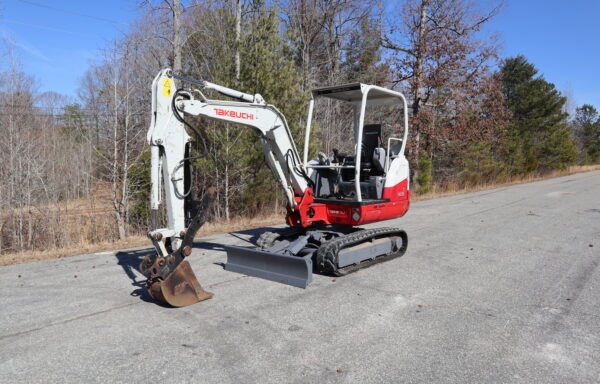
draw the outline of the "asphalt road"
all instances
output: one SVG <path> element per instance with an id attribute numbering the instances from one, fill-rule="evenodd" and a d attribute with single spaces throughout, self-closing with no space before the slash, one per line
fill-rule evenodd
<path id="1" fill-rule="evenodd" d="M 409 248 L 405 256 L 342 278 L 315 275 L 313 284 L 305 290 L 224 271 L 221 266 L 226 258 L 221 244 L 245 244 L 257 231 L 217 235 L 198 240 L 190 261 L 203 286 L 216 294 L 212 300 L 176 310 L 151 303 L 141 285 L 143 278 L 134 269 L 148 250 L 87 255 L 0 268 L 0 383 L 87 382 L 304 383 L 350 382 L 549 383 L 600 383 L 600 172 L 590 172 L 539 182 L 416 203 L 404 218 L 378 225 L 399 225 L 409 233 Z"/>

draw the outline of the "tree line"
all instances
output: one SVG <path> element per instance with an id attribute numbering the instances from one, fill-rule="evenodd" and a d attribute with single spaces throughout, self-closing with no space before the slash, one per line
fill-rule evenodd
<path id="1" fill-rule="evenodd" d="M 123 238 L 148 229 L 149 179 L 149 152 L 144 138 L 150 122 L 150 85 L 158 70 L 169 67 L 190 78 L 203 79 L 252 94 L 259 93 L 283 112 L 300 149 L 311 88 L 359 81 L 401 90 L 410 101 L 408 157 L 412 168 L 412 189 L 418 193 L 428 192 L 434 184 L 468 186 L 507 180 L 516 176 L 548 172 L 573 165 L 600 163 L 600 118 L 594 106 L 582 105 L 570 116 L 565 107 L 566 97 L 523 56 L 499 58 L 498 37 L 487 32 L 491 22 L 502 9 L 502 2 L 480 3 L 469 0 L 407 0 L 391 4 L 376 0 L 287 0 L 275 3 L 258 0 L 201 1 L 182 4 L 180 0 L 145 1 L 126 35 L 110 43 L 86 72 L 74 102 L 58 94 L 36 92 L 35 79 L 22 72 L 10 51 L 4 56 L 0 86 L 1 169 L 0 202 L 0 253 L 44 248 L 44 244 L 59 247 L 78 242 Z M 216 186 L 217 200 L 212 213 L 216 220 L 282 211 L 284 198 L 264 162 L 254 132 L 217 122 L 188 118 L 201 132 L 194 142 L 195 193 L 200 196 L 208 186 Z M 352 134 L 345 108 L 327 100 L 316 113 L 315 136 L 310 149 L 327 152 L 344 145 Z M 94 213 L 77 222 L 76 229 L 64 230 L 67 221 L 56 207 L 62 202 L 94 197 L 101 189 L 109 204 L 103 206 L 102 219 Z M 384 124 L 386 135 L 400 136 L 399 111 L 381 110 L 373 118 Z M 83 227 L 94 228 L 83 238 L 75 234 Z"/>

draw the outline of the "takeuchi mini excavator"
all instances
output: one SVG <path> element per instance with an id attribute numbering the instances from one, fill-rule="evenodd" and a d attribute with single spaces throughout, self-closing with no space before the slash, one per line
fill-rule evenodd
<path id="1" fill-rule="evenodd" d="M 185 120 L 189 116 L 199 116 L 249 127 L 257 133 L 267 164 L 285 192 L 287 203 L 286 221 L 289 227 L 277 232 L 265 232 L 258 239 L 256 248 L 226 246 L 227 258 L 225 270 L 262 278 L 304 288 L 312 281 L 312 273 L 342 276 L 368 266 L 403 255 L 407 248 L 407 234 L 401 229 L 390 227 L 363 229 L 358 226 L 402 216 L 408 211 L 410 198 L 408 162 L 404 155 L 408 132 L 407 101 L 401 93 L 374 85 L 355 83 L 314 89 L 309 105 L 303 154 L 300 158 L 285 118 L 275 106 L 266 103 L 259 94 L 251 95 L 208 82 L 189 79 L 165 69 L 158 74 L 152 83 L 152 117 L 147 139 L 151 149 L 151 206 L 152 228 L 149 235 L 157 252 L 144 258 L 139 269 L 148 277 L 147 288 L 154 299 L 175 306 L 185 306 L 210 298 L 214 295 L 203 290 L 186 258 L 191 254 L 194 236 L 206 220 L 214 192 L 211 188 L 197 201 L 191 187 L 191 133 L 199 131 Z M 346 154 L 336 150 L 329 155 L 320 152 L 317 159 L 308 160 L 313 111 L 316 98 L 329 98 L 348 104 L 353 112 L 354 138 L 354 153 Z M 381 105 L 396 105 L 403 110 L 403 137 L 384 139 L 381 123 L 365 122 L 367 108 Z M 168 228 L 157 228 L 159 208 L 164 199 Z M 206 91 L 217 92 L 231 99 L 226 101 L 206 98 Z M 184 83 L 195 87 L 177 87 Z"/>

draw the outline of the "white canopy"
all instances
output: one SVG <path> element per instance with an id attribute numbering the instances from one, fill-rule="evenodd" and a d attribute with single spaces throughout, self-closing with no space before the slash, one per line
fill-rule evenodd
<path id="1" fill-rule="evenodd" d="M 368 90 L 368 101 L 395 102 L 399 99 L 398 93 L 387 89 L 360 83 L 351 83 L 341 85 L 318 88 L 314 89 L 312 92 L 314 98 L 322 97 L 340 100 L 350 102 L 361 102 L 364 92 Z"/>

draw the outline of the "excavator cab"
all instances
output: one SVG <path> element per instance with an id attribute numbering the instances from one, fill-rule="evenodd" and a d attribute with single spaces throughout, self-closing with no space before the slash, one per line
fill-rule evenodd
<path id="1" fill-rule="evenodd" d="M 325 224 L 356 225 L 402 216 L 408 209 L 409 201 L 409 185 L 408 162 L 404 155 L 408 132 L 408 119 L 406 99 L 401 93 L 377 86 L 357 83 L 313 89 L 309 107 L 304 146 L 303 163 L 314 184 L 312 209 L 315 213 L 310 222 L 320 221 Z M 345 104 L 346 110 L 351 110 L 353 125 L 353 136 L 354 140 L 353 153 L 343 153 L 333 148 L 331 156 L 319 152 L 318 159 L 308 160 L 312 121 L 316 100 L 324 98 Z M 383 105 L 391 106 L 401 113 L 403 125 L 402 136 L 385 138 L 382 124 L 365 124 L 368 109 Z M 332 211 L 348 213 L 345 215 L 331 214 Z M 354 207 L 354 211 L 347 208 Z"/>

